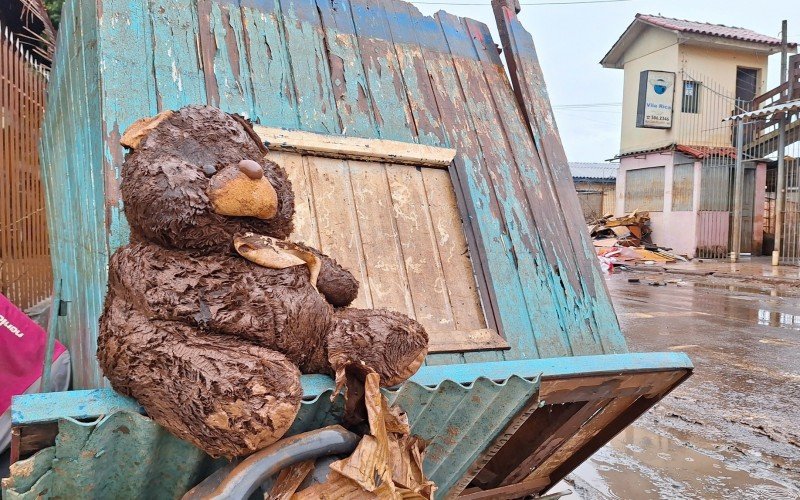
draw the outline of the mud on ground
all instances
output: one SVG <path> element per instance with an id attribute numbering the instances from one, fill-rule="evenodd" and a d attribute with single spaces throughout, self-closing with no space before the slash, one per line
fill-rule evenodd
<path id="1" fill-rule="evenodd" d="M 584 498 L 800 498 L 800 333 L 800 287 L 787 283 L 769 283 L 762 279 L 679 275 L 655 272 L 622 272 L 609 276 L 608 285 L 631 351 L 680 351 L 688 353 L 695 365 L 695 375 L 583 465 L 572 476 L 578 493 Z M 662 282 L 666 286 L 649 286 L 650 282 Z M 639 284 L 627 281 L 639 278 Z"/>

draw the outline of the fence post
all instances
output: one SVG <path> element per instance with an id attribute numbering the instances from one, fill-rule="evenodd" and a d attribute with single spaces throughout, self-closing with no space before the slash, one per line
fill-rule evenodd
<path id="1" fill-rule="evenodd" d="M 744 120 L 740 117 L 737 122 L 736 149 L 735 177 L 734 186 L 734 203 L 732 249 L 730 256 L 731 262 L 738 262 L 740 256 L 741 246 L 741 227 L 743 208 L 743 141 Z"/>

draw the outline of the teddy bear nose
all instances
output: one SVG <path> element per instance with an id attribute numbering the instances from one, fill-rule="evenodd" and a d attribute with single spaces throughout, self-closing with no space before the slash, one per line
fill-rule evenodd
<path id="1" fill-rule="evenodd" d="M 241 172 L 245 174 L 249 178 L 253 180 L 257 180 L 263 177 L 263 169 L 260 164 L 255 161 L 247 159 L 239 161 L 238 167 Z"/>

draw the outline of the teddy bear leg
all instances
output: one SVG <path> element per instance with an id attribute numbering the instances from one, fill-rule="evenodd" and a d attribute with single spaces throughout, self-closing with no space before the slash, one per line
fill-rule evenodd
<path id="1" fill-rule="evenodd" d="M 101 321 L 98 343 L 98 358 L 103 371 L 115 389 L 133 397 L 144 407 L 150 417 L 177 436 L 193 444 L 213 457 L 230 457 L 247 455 L 265 447 L 281 438 L 294 421 L 302 395 L 299 369 L 282 354 L 230 336 L 204 334 L 182 323 L 149 319 L 124 301 L 110 298 Z"/>

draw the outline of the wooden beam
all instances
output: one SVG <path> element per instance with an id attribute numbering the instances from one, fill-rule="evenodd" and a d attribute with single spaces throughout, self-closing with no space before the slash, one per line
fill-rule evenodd
<path id="1" fill-rule="evenodd" d="M 534 480 L 524 481 L 516 484 L 480 491 L 474 491 L 458 497 L 458 500 L 482 500 L 486 499 L 501 500 L 508 500 L 527 497 L 528 495 L 537 494 L 545 488 L 550 482 L 548 478 L 539 478 Z"/>
<path id="2" fill-rule="evenodd" d="M 540 399 L 546 404 L 558 404 L 562 403 L 644 395 L 651 395 L 662 390 L 684 376 L 687 370 L 678 370 L 670 372 L 656 372 L 632 374 L 608 375 L 554 379 L 543 378 L 540 393 Z"/>
<path id="3" fill-rule="evenodd" d="M 480 329 L 469 331 L 435 331 L 429 332 L 429 353 L 464 352 L 468 351 L 499 350 L 510 349 L 508 342 L 504 339 L 493 329 Z"/>
<path id="4" fill-rule="evenodd" d="M 448 168 L 456 154 L 456 150 L 419 144 L 379 139 L 369 139 L 336 135 L 329 135 L 302 131 L 271 128 L 254 125 L 254 129 L 266 146 L 272 151 L 292 152 L 305 155 L 334 158 L 444 168 Z"/>

